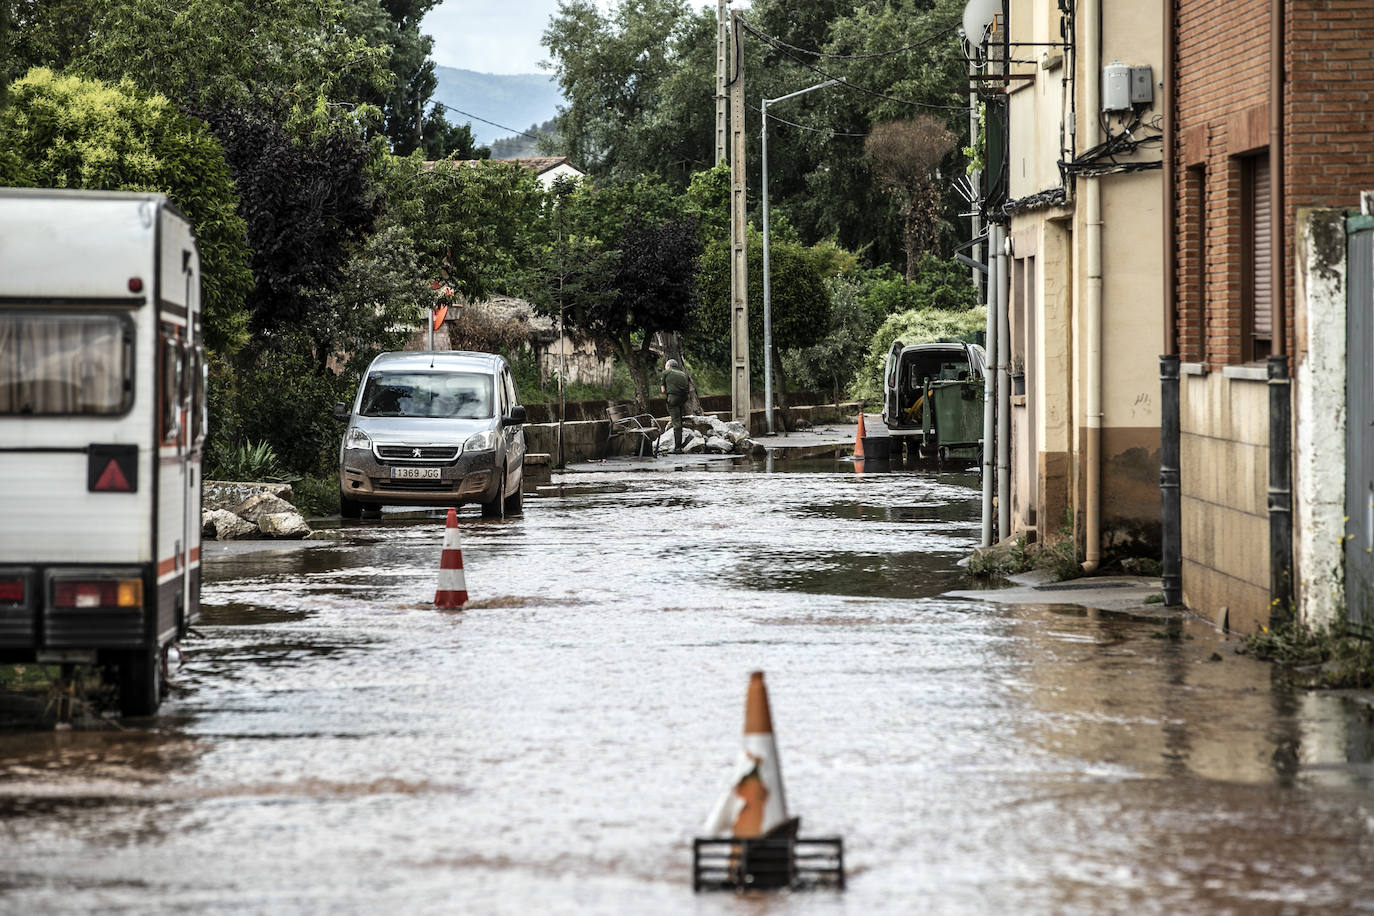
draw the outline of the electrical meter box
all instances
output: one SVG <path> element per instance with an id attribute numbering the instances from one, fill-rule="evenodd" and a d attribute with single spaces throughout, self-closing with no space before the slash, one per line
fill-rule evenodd
<path id="1" fill-rule="evenodd" d="M 1154 86 L 1152 76 L 1152 70 L 1149 65 L 1143 66 L 1131 66 L 1130 71 L 1130 101 L 1133 105 L 1142 104 L 1147 105 L 1153 103 L 1153 92 Z"/>
<path id="2" fill-rule="evenodd" d="M 1113 61 L 1102 68 L 1102 112 L 1130 111 L 1131 107 L 1131 67 L 1118 61 Z"/>

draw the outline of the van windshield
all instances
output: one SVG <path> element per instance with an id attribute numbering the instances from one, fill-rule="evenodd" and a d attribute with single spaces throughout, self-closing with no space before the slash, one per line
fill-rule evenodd
<path id="1" fill-rule="evenodd" d="M 480 373 L 393 371 L 376 371 L 368 374 L 363 392 L 360 414 L 369 417 L 427 417 L 480 419 L 493 417 L 493 376 Z"/>
<path id="2" fill-rule="evenodd" d="M 132 325 L 122 316 L 111 314 L 65 314 L 59 317 L 28 312 L 0 313 L 0 415 L 119 415 L 128 410 L 132 402 Z"/>

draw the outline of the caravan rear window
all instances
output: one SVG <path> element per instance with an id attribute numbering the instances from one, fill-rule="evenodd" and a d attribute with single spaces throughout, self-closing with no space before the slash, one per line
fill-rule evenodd
<path id="1" fill-rule="evenodd" d="M 117 415 L 126 412 L 132 404 L 132 326 L 125 317 L 113 314 L 44 314 L 12 312 L 0 314 L 0 415 Z"/>

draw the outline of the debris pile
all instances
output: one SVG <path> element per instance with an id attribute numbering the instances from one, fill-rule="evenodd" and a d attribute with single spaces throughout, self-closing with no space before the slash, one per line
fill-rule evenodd
<path id="1" fill-rule="evenodd" d="M 206 481 L 204 486 L 202 512 L 202 537 L 220 540 L 260 538 L 301 539 L 309 537 L 313 533 L 303 516 L 288 500 L 292 493 L 290 484 L 268 484 Z"/>
<path id="2" fill-rule="evenodd" d="M 725 422 L 714 416 L 691 415 L 683 417 L 683 451 L 687 453 L 732 454 L 752 455 L 763 453 L 766 449 L 750 438 L 747 428 L 738 421 Z M 669 425 L 656 443 L 656 454 L 670 454 L 675 446 L 674 429 Z"/>

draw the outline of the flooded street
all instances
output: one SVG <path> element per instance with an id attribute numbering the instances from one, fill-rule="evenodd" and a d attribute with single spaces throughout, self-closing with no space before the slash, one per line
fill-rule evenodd
<path id="1" fill-rule="evenodd" d="M 777 471 L 695 465 L 675 472 L 573 473 L 507 523 L 459 512 L 470 605 L 452 613 L 433 609 L 443 518 L 349 522 L 336 542 L 270 552 L 213 554 L 206 567 L 205 614 L 160 715 L 120 731 L 0 734 L 0 909 L 6 912 L 919 913 L 1290 913 L 1374 911 L 1374 727 L 1356 705 L 1333 695 L 1295 691 L 1198 622 L 1175 626 L 1061 606 L 1007 606 L 945 596 L 968 582 L 956 563 L 978 543 L 977 477 L 909 472 L 858 476 L 848 464 L 827 462 Z M 789 806 L 806 834 L 844 837 L 849 890 L 750 897 L 691 893 L 691 845 L 739 750 L 745 686 L 751 670 L 766 671 Z"/>

